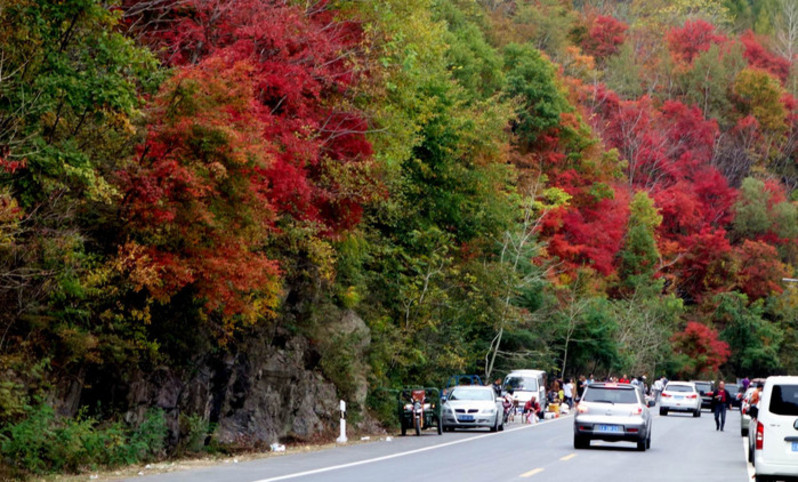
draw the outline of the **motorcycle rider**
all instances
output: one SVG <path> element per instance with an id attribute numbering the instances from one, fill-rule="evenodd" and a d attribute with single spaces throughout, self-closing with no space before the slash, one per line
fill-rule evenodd
<path id="1" fill-rule="evenodd" d="M 516 408 L 514 397 L 514 389 L 510 386 L 508 386 L 505 394 L 502 398 L 502 404 L 504 411 L 504 422 L 514 421 L 514 417 Z"/>

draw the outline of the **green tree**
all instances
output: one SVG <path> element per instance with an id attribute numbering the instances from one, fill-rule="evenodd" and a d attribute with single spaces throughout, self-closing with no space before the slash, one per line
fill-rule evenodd
<path id="1" fill-rule="evenodd" d="M 620 264 L 618 273 L 622 283 L 626 289 L 637 291 L 649 286 L 656 285 L 653 281 L 659 259 L 659 254 L 656 243 L 655 233 L 662 221 L 662 217 L 655 208 L 653 200 L 643 191 L 636 193 L 630 205 L 630 214 L 625 242 L 620 254 Z"/>
<path id="2" fill-rule="evenodd" d="M 782 369 L 779 352 L 785 334 L 778 326 L 764 318 L 764 303 L 762 299 L 750 304 L 746 295 L 738 292 L 721 293 L 713 300 L 717 307 L 713 315 L 713 321 L 721 328 L 720 338 L 728 343 L 731 350 L 731 355 L 727 363 L 733 374 L 753 376 L 766 376 L 777 373 Z"/>

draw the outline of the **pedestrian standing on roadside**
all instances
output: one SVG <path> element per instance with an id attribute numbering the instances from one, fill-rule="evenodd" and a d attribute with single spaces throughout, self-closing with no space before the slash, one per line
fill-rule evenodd
<path id="1" fill-rule="evenodd" d="M 497 398 L 501 397 L 502 395 L 502 389 L 501 380 L 502 379 L 498 378 L 493 382 L 492 386 Z"/>
<path id="2" fill-rule="evenodd" d="M 652 387 L 652 394 L 655 403 L 658 403 L 660 395 L 663 389 L 662 379 L 656 379 L 653 384 Z"/>
<path id="3" fill-rule="evenodd" d="M 564 402 L 569 406 L 569 410 L 573 409 L 573 398 L 574 386 L 573 382 L 571 378 L 567 378 L 563 387 Z"/>
<path id="4" fill-rule="evenodd" d="M 720 381 L 717 388 L 712 395 L 711 407 L 713 412 L 716 425 L 716 431 L 718 430 L 723 431 L 725 426 L 726 410 L 731 408 L 731 397 L 729 393 L 725 388 L 725 381 Z"/>
<path id="5" fill-rule="evenodd" d="M 748 389 L 750 385 L 750 379 L 746 376 L 741 382 L 742 388 L 742 392 L 745 393 Z"/>

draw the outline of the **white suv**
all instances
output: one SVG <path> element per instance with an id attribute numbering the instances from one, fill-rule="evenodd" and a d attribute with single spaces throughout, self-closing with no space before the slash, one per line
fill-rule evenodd
<path id="1" fill-rule="evenodd" d="M 759 407 L 755 430 L 753 424 L 748 436 L 755 437 L 754 450 L 754 462 L 756 473 L 756 482 L 771 481 L 798 478 L 798 376 L 774 376 L 766 379 Z"/>

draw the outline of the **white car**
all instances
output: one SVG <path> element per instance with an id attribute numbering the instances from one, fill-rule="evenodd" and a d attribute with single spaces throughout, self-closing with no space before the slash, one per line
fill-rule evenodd
<path id="1" fill-rule="evenodd" d="M 701 413 L 701 397 L 693 382 L 686 382 L 672 381 L 667 384 L 661 395 L 659 405 L 659 412 L 661 416 L 666 416 L 669 411 L 680 411 L 692 413 L 694 417 L 700 417 Z"/>
<path id="2" fill-rule="evenodd" d="M 450 392 L 442 406 L 443 431 L 451 431 L 457 428 L 477 428 L 482 427 L 489 428 L 492 432 L 504 430 L 503 415 L 503 408 L 500 399 L 496 397 L 495 391 L 491 387 L 481 386 L 457 386 Z"/>
<path id="3" fill-rule="evenodd" d="M 758 410 L 758 417 L 752 422 L 749 435 L 754 437 L 754 460 L 756 482 L 772 481 L 798 478 L 798 376 L 774 376 L 766 379 Z"/>

